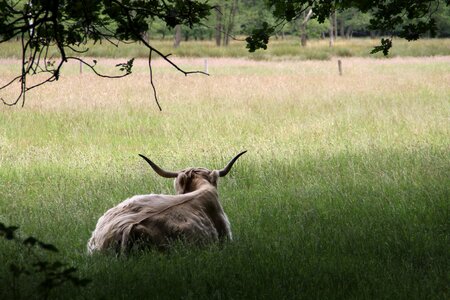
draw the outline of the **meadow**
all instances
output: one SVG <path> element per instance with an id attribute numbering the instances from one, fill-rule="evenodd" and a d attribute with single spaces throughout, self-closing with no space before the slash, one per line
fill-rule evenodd
<path id="1" fill-rule="evenodd" d="M 309 41 L 307 47 L 300 47 L 298 37 L 289 36 L 284 39 L 271 39 L 267 50 L 260 50 L 250 54 L 246 48 L 245 36 L 231 41 L 228 47 L 217 47 L 213 41 L 197 41 L 193 40 L 181 42 L 180 48 L 173 48 L 173 39 L 157 40 L 151 40 L 151 44 L 165 54 L 172 54 L 176 57 L 208 58 L 244 58 L 261 61 L 272 60 L 329 60 L 334 57 L 358 57 L 385 58 L 382 53 L 370 54 L 372 49 L 380 44 L 380 38 L 368 39 L 369 38 L 337 39 L 333 47 L 329 47 L 329 39 L 313 39 Z M 389 53 L 389 57 L 415 57 L 446 56 L 450 55 L 450 38 L 430 39 L 423 39 L 409 42 L 405 40 L 394 38 L 393 47 Z M 78 54 L 94 57 L 123 58 L 127 57 L 148 58 L 148 50 L 140 44 L 129 44 L 120 43 L 119 47 L 105 41 L 94 43 L 90 42 L 77 48 L 83 50 L 89 49 L 89 52 Z M 9 58 L 13 57 L 20 58 L 20 41 L 14 41 L 1 44 L 0 58 Z M 55 48 L 51 48 L 48 56 L 57 57 L 58 53 Z M 68 51 L 67 55 L 74 55 L 73 51 Z"/>
<path id="2" fill-rule="evenodd" d="M 86 71 L 80 74 L 77 63 L 65 67 L 61 79 L 29 93 L 24 108 L 0 106 L 0 223 L 20 226 L 20 232 L 54 244 L 61 251 L 50 256 L 76 267 L 78 275 L 93 280 L 86 288 L 76 289 L 68 284 L 55 289 L 49 296 L 53 299 L 345 299 L 448 299 L 449 260 L 450 130 L 450 56 L 426 58 L 343 58 L 343 76 L 338 75 L 336 58 L 324 61 L 279 60 L 259 61 L 237 58 L 209 58 L 209 76 L 196 75 L 185 77 L 160 60 L 154 60 L 155 81 L 163 111 L 159 112 L 152 97 L 146 60 L 136 60 L 134 74 L 119 80 L 101 79 Z M 109 208 L 134 194 L 173 193 L 172 181 L 157 176 L 137 154 L 142 153 L 164 168 L 175 170 L 191 166 L 221 168 L 240 150 L 249 150 L 238 161 L 229 175 L 219 181 L 219 196 L 231 222 L 234 240 L 221 246 L 197 248 L 177 244 L 167 253 L 152 251 L 121 257 L 98 255 L 91 257 L 86 254 L 86 244 L 99 217 Z M 11 299 L 13 288 L 19 291 L 22 298 L 39 298 L 35 288 L 40 277 L 23 275 L 14 281 L 8 267 L 11 262 L 27 264 L 27 255 L 13 242 L 0 239 L 0 299 Z M 0 83 L 4 83 L 18 68 L 18 59 L 0 59 Z M 203 69 L 203 58 L 174 58 L 185 69 Z M 103 68 L 113 67 L 118 59 L 100 59 Z"/>

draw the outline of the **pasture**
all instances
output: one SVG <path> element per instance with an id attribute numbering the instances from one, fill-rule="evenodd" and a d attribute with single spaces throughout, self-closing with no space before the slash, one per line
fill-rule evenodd
<path id="1" fill-rule="evenodd" d="M 328 60 L 334 57 L 359 57 L 384 58 L 383 53 L 370 54 L 371 50 L 380 44 L 380 38 L 368 39 L 359 38 L 351 39 L 337 39 L 333 47 L 329 47 L 329 41 L 325 39 L 313 39 L 308 42 L 308 47 L 299 47 L 299 37 L 287 37 L 283 39 L 271 39 L 268 49 L 250 53 L 245 47 L 245 37 L 238 37 L 238 39 L 231 41 L 228 47 L 217 47 L 213 41 L 183 41 L 180 47 L 173 49 L 173 39 L 157 40 L 152 40 L 152 45 L 166 54 L 171 53 L 175 56 L 201 58 L 207 57 L 220 58 L 247 58 L 253 60 L 272 60 L 276 59 L 283 60 Z M 393 47 L 389 52 L 389 57 L 413 57 L 446 56 L 450 55 L 450 38 L 426 39 L 409 42 L 405 40 L 394 38 Z M 102 43 L 81 45 L 79 49 L 83 50 L 88 48 L 89 52 L 75 55 L 87 55 L 96 57 L 121 58 L 125 57 L 148 58 L 148 50 L 140 44 L 121 44 L 117 47 L 107 42 Z M 21 46 L 20 41 L 14 41 L 1 44 L 0 58 L 20 58 Z M 54 48 L 50 48 L 49 57 L 58 56 L 58 51 Z M 73 51 L 68 50 L 68 55 L 74 55 Z"/>
<path id="2" fill-rule="evenodd" d="M 77 268 L 80 276 L 92 279 L 91 284 L 75 291 L 70 284 L 54 289 L 50 298 L 70 299 L 331 299 L 448 299 L 449 260 L 450 130 L 450 56 L 430 58 L 395 58 L 389 59 L 343 58 L 343 76 L 338 76 L 336 61 L 256 61 L 226 58 L 209 59 L 209 77 L 198 75 L 184 77 L 161 61 L 154 61 L 154 78 L 163 110 L 159 113 L 152 97 L 146 60 L 136 60 L 134 73 L 123 80 L 101 79 L 86 71 L 80 76 L 77 63 L 64 68 L 61 80 L 28 93 L 25 108 L 0 106 L 0 222 L 19 226 L 22 233 L 54 244 L 60 251 L 55 257 Z M 142 153 L 164 168 L 175 170 L 191 166 L 221 168 L 240 150 L 249 150 L 236 164 L 228 176 L 219 181 L 219 195 L 232 226 L 234 241 L 221 246 L 187 249 L 178 243 L 168 254 L 155 251 L 134 254 L 130 257 L 86 256 L 86 244 L 98 219 L 106 210 L 132 195 L 151 193 L 173 193 L 172 181 L 157 176 L 137 154 Z M 15 287 L 23 298 L 36 297 L 36 277 L 23 275 L 14 281 L 7 266 L 13 261 L 26 263 L 26 256 L 10 241 L 0 239 L 0 299 L 12 298 L 11 289 Z M 0 64 L 0 83 L 6 83 L 20 63 L 14 59 L 1 59 Z M 203 59 L 175 59 L 186 69 L 203 69 Z M 119 61 L 112 59 L 99 59 L 105 70 Z"/>

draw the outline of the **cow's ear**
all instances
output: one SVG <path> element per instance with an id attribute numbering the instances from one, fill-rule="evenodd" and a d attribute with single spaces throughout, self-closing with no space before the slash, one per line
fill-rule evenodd
<path id="1" fill-rule="evenodd" d="M 186 188 L 187 180 L 188 179 L 186 174 L 182 172 L 180 172 L 175 180 L 175 189 L 177 193 L 178 194 L 182 194 L 184 193 Z"/>
<path id="2" fill-rule="evenodd" d="M 209 179 L 210 183 L 217 187 L 217 183 L 219 178 L 219 171 L 215 170 L 214 170 L 209 173 Z"/>

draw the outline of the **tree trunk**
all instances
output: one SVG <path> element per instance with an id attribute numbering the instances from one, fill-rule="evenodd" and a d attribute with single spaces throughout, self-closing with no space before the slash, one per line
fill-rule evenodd
<path id="1" fill-rule="evenodd" d="M 302 23 L 301 30 L 301 45 L 302 47 L 306 47 L 307 45 L 307 38 L 306 29 L 306 25 L 303 25 Z"/>
<path id="2" fill-rule="evenodd" d="M 149 32 L 147 31 L 145 31 L 141 33 L 141 35 L 142 39 L 148 43 L 149 41 Z"/>
<path id="3" fill-rule="evenodd" d="M 353 32 L 352 27 L 350 24 L 347 28 L 346 33 L 346 39 L 350 39 L 352 36 L 352 30 Z"/>
<path id="4" fill-rule="evenodd" d="M 340 36 L 342 40 L 345 36 L 345 23 L 343 18 L 342 17 L 339 21 L 340 35 Z"/>
<path id="5" fill-rule="evenodd" d="M 307 23 L 309 20 L 312 14 L 312 9 L 309 9 L 308 13 L 306 14 L 304 11 L 303 16 L 303 20 L 300 26 L 301 37 L 301 46 L 304 47 L 307 45 L 307 32 L 306 34 Z"/>
<path id="6" fill-rule="evenodd" d="M 337 16 L 336 12 L 333 12 L 333 22 L 334 36 L 336 40 L 338 35 L 337 24 Z"/>
<path id="7" fill-rule="evenodd" d="M 215 36 L 216 46 L 220 46 L 221 45 L 222 35 L 223 26 L 222 21 L 222 7 L 219 5 L 217 5 L 216 8 L 216 19 L 215 32 Z"/>
<path id="8" fill-rule="evenodd" d="M 230 13 L 225 35 L 224 36 L 223 46 L 228 46 L 229 42 L 229 38 L 233 31 L 234 23 L 238 5 L 238 0 L 234 0 L 230 8 Z"/>
<path id="9" fill-rule="evenodd" d="M 329 47 L 333 47 L 334 45 L 334 28 L 333 23 L 334 25 L 333 18 L 334 20 L 333 15 L 332 13 L 330 16 L 329 34 Z"/>
<path id="10" fill-rule="evenodd" d="M 174 44 L 173 43 L 174 48 L 180 47 L 179 46 L 181 42 L 182 36 L 181 25 L 176 25 L 175 27 Z"/>

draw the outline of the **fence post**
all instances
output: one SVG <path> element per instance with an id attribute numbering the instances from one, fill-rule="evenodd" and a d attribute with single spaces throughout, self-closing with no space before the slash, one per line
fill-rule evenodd
<path id="1" fill-rule="evenodd" d="M 208 60 L 206 59 L 204 59 L 204 71 L 205 73 L 209 73 L 208 70 Z"/>

